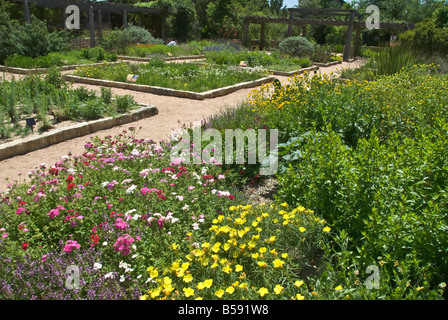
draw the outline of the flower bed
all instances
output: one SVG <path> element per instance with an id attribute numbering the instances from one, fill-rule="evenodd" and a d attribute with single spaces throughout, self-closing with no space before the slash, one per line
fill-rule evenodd
<path id="1" fill-rule="evenodd" d="M 79 68 L 74 75 L 66 75 L 64 79 L 73 81 L 119 87 L 165 95 L 169 95 L 195 99 L 200 99 L 211 98 L 227 94 L 242 88 L 253 87 L 268 82 L 273 81 L 273 77 L 266 77 L 266 73 L 261 71 L 242 70 L 238 68 L 231 68 L 224 66 L 215 67 L 211 66 L 202 66 L 185 63 L 173 64 L 158 60 L 152 60 L 151 62 L 139 64 L 130 64 L 124 63 L 117 65 Z M 134 75 L 139 76 L 134 83 L 130 83 L 127 79 L 129 75 Z"/>
<path id="2" fill-rule="evenodd" d="M 298 273 L 327 236 L 330 229 L 325 222 L 303 207 L 291 208 L 287 204 L 251 206 L 235 188 L 241 181 L 241 175 L 215 161 L 196 165 L 170 158 L 170 145 L 163 142 L 159 145 L 153 141 L 133 138 L 135 127 L 117 137 L 95 138 L 86 144 L 86 151 L 81 155 L 66 155 L 52 167 L 43 164 L 34 172 L 29 174 L 30 180 L 27 184 L 12 184 L 6 193 L 1 194 L 0 211 L 0 298 L 5 299 L 138 299 L 223 299 L 302 299 L 310 295 Z M 76 268 L 80 273 L 78 286 L 67 283 L 67 267 Z"/>

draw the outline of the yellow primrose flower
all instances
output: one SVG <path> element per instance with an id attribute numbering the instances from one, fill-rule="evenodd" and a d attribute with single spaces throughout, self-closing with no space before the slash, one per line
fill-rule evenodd
<path id="1" fill-rule="evenodd" d="M 208 279 L 203 282 L 204 283 L 204 287 L 209 288 L 210 288 L 213 283 L 213 279 Z"/>
<path id="2" fill-rule="evenodd" d="M 222 298 L 223 294 L 224 296 L 225 291 L 221 289 L 219 289 L 219 290 L 215 292 L 215 295 L 220 298 Z"/>
<path id="3" fill-rule="evenodd" d="M 296 299 L 299 300 L 303 300 L 306 298 L 304 296 L 298 293 L 296 296 Z"/>
<path id="4" fill-rule="evenodd" d="M 288 253 L 283 253 L 281 254 L 282 258 L 286 259 L 288 257 Z"/>
<path id="5" fill-rule="evenodd" d="M 273 261 L 274 267 L 277 268 L 281 268 L 285 262 L 279 259 L 277 259 Z"/>
<path id="6" fill-rule="evenodd" d="M 331 228 L 327 226 L 324 228 L 323 227 L 323 232 L 328 232 L 326 233 L 330 232 Z"/>
<path id="7" fill-rule="evenodd" d="M 149 267 L 147 270 L 149 273 L 151 278 L 156 278 L 158 276 L 158 272 L 156 267 L 155 269 L 153 266 Z"/>
<path id="8" fill-rule="evenodd" d="M 222 271 L 229 274 L 230 273 L 232 272 L 232 268 L 231 270 L 230 265 L 226 265 L 226 266 L 222 268 Z"/>
<path id="9" fill-rule="evenodd" d="M 274 289 L 274 291 L 277 295 L 281 293 L 283 291 L 284 287 L 278 284 L 277 284 Z"/>
<path id="10" fill-rule="evenodd" d="M 194 295 L 194 289 L 190 288 L 183 288 L 183 289 L 185 296 L 185 297 L 189 297 Z"/>
<path id="11" fill-rule="evenodd" d="M 288 204 L 285 202 L 281 204 L 281 206 L 286 207 L 288 207 Z"/>
<path id="12" fill-rule="evenodd" d="M 259 253 L 253 253 L 251 256 L 252 258 L 257 259 L 259 257 Z"/>
<path id="13" fill-rule="evenodd" d="M 344 288 L 340 285 L 336 287 L 335 290 L 341 290 Z"/>
<path id="14" fill-rule="evenodd" d="M 257 264 L 261 267 L 266 267 L 267 266 L 266 262 L 262 261 L 258 261 Z"/>
<path id="15" fill-rule="evenodd" d="M 187 275 L 183 277 L 183 281 L 187 283 L 192 281 L 193 280 L 193 276 L 191 274 L 187 274 Z"/>
<path id="16" fill-rule="evenodd" d="M 295 281 L 294 286 L 298 287 L 298 288 L 305 283 L 303 282 L 305 281 L 300 280 L 296 280 L 298 281 Z"/>
<path id="17" fill-rule="evenodd" d="M 267 248 L 265 247 L 263 247 L 259 249 L 260 254 L 261 253 L 265 253 L 267 250 Z"/>
<path id="18" fill-rule="evenodd" d="M 237 272 L 241 272 L 243 270 L 243 266 L 238 264 L 238 265 L 235 266 L 235 271 Z"/>
<path id="19" fill-rule="evenodd" d="M 201 290 L 205 288 L 204 282 L 199 282 L 196 286 L 197 289 L 200 290 Z"/>
<path id="20" fill-rule="evenodd" d="M 233 286 L 228 286 L 230 287 L 226 288 L 226 290 L 225 290 L 228 294 L 232 294 L 234 291 L 235 290 Z"/>
<path id="21" fill-rule="evenodd" d="M 258 292 L 261 297 L 262 297 L 269 293 L 268 289 L 264 287 L 263 287 L 259 289 Z"/>
<path id="22" fill-rule="evenodd" d="M 306 228 L 302 227 L 300 227 L 299 230 L 302 234 L 304 231 L 306 231 Z"/>
<path id="23" fill-rule="evenodd" d="M 171 247 L 173 250 L 177 250 L 177 249 L 179 246 L 179 244 L 173 243 L 171 246 Z"/>

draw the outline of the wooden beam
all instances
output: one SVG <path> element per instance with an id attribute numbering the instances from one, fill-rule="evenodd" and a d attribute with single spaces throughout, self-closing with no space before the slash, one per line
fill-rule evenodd
<path id="1" fill-rule="evenodd" d="M 266 42 L 265 44 L 266 34 L 266 24 L 263 22 L 262 24 L 261 22 L 260 37 L 259 49 L 262 50 L 265 48 Z"/>
<path id="2" fill-rule="evenodd" d="M 354 55 L 356 57 L 360 56 L 361 52 L 361 28 L 362 27 L 358 26 L 356 28 L 355 40 Z"/>
<path id="3" fill-rule="evenodd" d="M 244 19 L 243 39 L 243 44 L 245 47 L 249 47 L 250 44 L 249 41 L 250 22 L 248 20 Z"/>
<path id="4" fill-rule="evenodd" d="M 350 55 L 351 44 L 352 36 L 354 25 L 355 14 L 354 11 L 353 11 L 350 17 L 349 26 L 347 32 L 345 41 L 345 45 L 343 55 L 343 61 L 349 61 Z"/>
<path id="5" fill-rule="evenodd" d="M 97 18 L 98 32 L 99 39 L 102 40 L 103 36 L 102 23 L 102 17 L 101 10 L 97 10 L 97 16 L 96 14 Z"/>
<path id="6" fill-rule="evenodd" d="M 93 6 L 90 6 L 89 9 L 88 13 L 89 17 L 89 21 L 90 39 L 90 47 L 92 48 L 96 46 L 95 39 L 95 28 L 94 17 L 94 13 Z"/>
<path id="7" fill-rule="evenodd" d="M 294 13 L 295 12 L 291 11 L 290 12 L 288 27 L 288 37 L 291 37 L 292 35 L 293 27 L 294 17 Z"/>
<path id="8" fill-rule="evenodd" d="M 128 27 L 128 21 L 127 10 L 125 10 L 127 9 L 123 10 L 123 27 L 124 29 Z"/>
<path id="9" fill-rule="evenodd" d="M 30 12 L 28 0 L 24 0 L 23 3 L 24 12 L 25 22 L 29 24 L 31 23 Z"/>

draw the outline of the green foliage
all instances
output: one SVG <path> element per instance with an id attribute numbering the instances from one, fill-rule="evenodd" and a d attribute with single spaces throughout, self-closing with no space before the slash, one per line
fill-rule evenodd
<path id="1" fill-rule="evenodd" d="M 442 28 L 437 26 L 433 19 L 428 18 L 423 21 L 416 24 L 414 29 L 409 30 L 402 34 L 400 39 L 403 44 L 411 47 L 415 52 L 428 54 L 437 53 L 444 55 L 448 54 L 448 28 Z"/>
<path id="2" fill-rule="evenodd" d="M 287 38 L 281 42 L 280 42 L 279 46 L 279 50 L 282 54 L 286 54 L 292 56 L 298 57 L 302 57 L 311 56 L 314 51 L 314 47 L 313 43 L 308 40 L 305 37 L 298 36 L 292 37 Z"/>
<path id="3" fill-rule="evenodd" d="M 69 49 L 69 45 L 64 33 L 62 32 L 56 32 L 50 33 L 46 27 L 45 23 L 33 17 L 31 24 L 22 24 L 15 20 L 11 20 L 9 16 L 6 12 L 0 12 L 0 37 L 2 44 L 0 47 L 0 63 L 3 63 L 10 55 L 17 54 L 33 58 L 35 58 L 46 55 L 51 52 L 56 51 L 65 51 Z"/>
<path id="4" fill-rule="evenodd" d="M 121 54 L 125 52 L 126 47 L 135 44 L 161 44 L 164 42 L 160 39 L 157 39 L 152 36 L 151 33 L 144 28 L 132 25 L 125 29 L 117 29 L 113 30 L 103 37 L 100 45 L 107 50 L 115 52 Z"/>

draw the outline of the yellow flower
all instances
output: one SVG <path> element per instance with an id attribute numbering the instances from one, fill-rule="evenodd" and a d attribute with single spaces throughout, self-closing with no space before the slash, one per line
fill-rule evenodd
<path id="1" fill-rule="evenodd" d="M 251 256 L 252 258 L 257 259 L 259 255 L 259 253 L 253 253 Z"/>
<path id="2" fill-rule="evenodd" d="M 179 244 L 173 243 L 171 246 L 171 247 L 173 250 L 177 250 L 177 249 L 179 246 Z"/>
<path id="3" fill-rule="evenodd" d="M 185 297 L 189 297 L 194 295 L 194 289 L 190 288 L 183 288 L 183 289 L 185 296 Z"/>
<path id="4" fill-rule="evenodd" d="M 235 270 L 237 272 L 241 272 L 243 270 L 243 266 L 241 265 L 236 265 Z"/>
<path id="5" fill-rule="evenodd" d="M 221 243 L 219 242 L 218 242 L 214 244 L 211 250 L 216 253 L 217 253 L 219 252 Z"/>
<path id="6" fill-rule="evenodd" d="M 341 285 L 340 285 L 336 287 L 335 290 L 342 290 L 343 289 Z"/>
<path id="7" fill-rule="evenodd" d="M 300 280 L 296 280 L 298 281 L 295 281 L 294 286 L 298 287 L 298 288 L 305 283 L 303 282 L 305 281 Z"/>
<path id="8" fill-rule="evenodd" d="M 225 291 L 221 289 L 219 289 L 219 290 L 215 292 L 215 295 L 220 298 L 222 298 L 223 294 L 224 296 Z"/>
<path id="9" fill-rule="evenodd" d="M 191 274 L 187 274 L 187 275 L 183 277 L 183 281 L 187 283 L 192 281 L 193 280 L 193 276 Z"/>
<path id="10" fill-rule="evenodd" d="M 156 267 L 155 269 L 153 266 L 149 267 L 147 270 L 149 273 L 151 278 L 156 278 L 158 276 L 158 272 Z"/>
<path id="11" fill-rule="evenodd" d="M 306 232 L 306 228 L 302 227 L 301 228 L 300 226 L 299 231 L 303 233 L 305 230 Z"/>
<path id="12" fill-rule="evenodd" d="M 187 270 L 190 264 L 191 263 L 183 263 L 181 266 L 181 267 L 185 272 Z"/>
<path id="13" fill-rule="evenodd" d="M 288 253 L 282 253 L 282 256 L 281 254 L 282 258 L 286 259 L 288 257 Z"/>
<path id="14" fill-rule="evenodd" d="M 144 295 L 140 297 L 140 300 L 147 300 L 148 296 L 146 295 Z"/>
<path id="15" fill-rule="evenodd" d="M 285 262 L 279 259 L 277 259 L 273 261 L 274 267 L 278 268 L 282 267 Z"/>
<path id="16" fill-rule="evenodd" d="M 228 274 L 232 272 L 232 268 L 231 270 L 230 265 L 226 265 L 226 266 L 222 268 L 222 271 Z"/>
<path id="17" fill-rule="evenodd" d="M 258 250 L 260 251 L 258 252 L 263 253 L 267 251 L 267 248 L 265 247 L 263 247 Z"/>
<path id="18" fill-rule="evenodd" d="M 259 289 L 258 292 L 261 297 L 262 297 L 269 293 L 268 289 L 264 287 L 263 287 Z"/>
<path id="19" fill-rule="evenodd" d="M 274 289 L 274 291 L 277 295 L 281 293 L 283 291 L 284 287 L 278 284 L 277 284 Z"/>
<path id="20" fill-rule="evenodd" d="M 303 300 L 306 298 L 304 296 L 298 293 L 296 296 L 296 299 L 299 300 Z"/>
<path id="21" fill-rule="evenodd" d="M 230 286 L 225 290 L 228 294 L 232 294 L 234 291 L 235 290 L 233 286 Z"/>
<path id="22" fill-rule="evenodd" d="M 323 232 L 330 232 L 331 228 L 327 226 L 324 228 L 323 227 Z"/>
<path id="23" fill-rule="evenodd" d="M 196 287 L 198 290 L 201 290 L 205 288 L 204 282 L 199 282 Z"/>
<path id="24" fill-rule="evenodd" d="M 258 261 L 257 264 L 261 267 L 265 267 L 267 265 L 266 262 L 262 261 Z"/>
<path id="25" fill-rule="evenodd" d="M 213 283 L 213 279 L 208 279 L 203 282 L 204 283 L 204 287 L 209 288 L 210 288 Z"/>
<path id="26" fill-rule="evenodd" d="M 281 204 L 281 206 L 286 207 L 289 205 L 285 202 Z"/>

